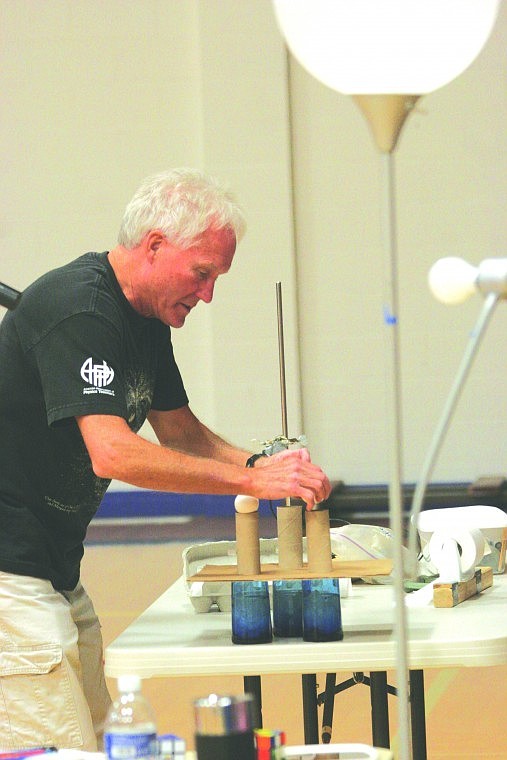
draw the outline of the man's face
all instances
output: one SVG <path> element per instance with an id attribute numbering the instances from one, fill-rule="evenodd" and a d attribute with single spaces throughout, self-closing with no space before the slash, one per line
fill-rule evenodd
<path id="1" fill-rule="evenodd" d="M 207 231 L 198 243 L 188 249 L 183 250 L 174 245 L 162 236 L 152 258 L 148 286 L 148 301 L 144 301 L 143 313 L 147 316 L 154 316 L 166 324 L 176 328 L 181 327 L 190 311 L 201 301 L 208 303 L 212 301 L 215 283 L 219 275 L 227 273 L 231 266 L 235 251 L 236 243 L 234 232 L 228 227 L 217 231 Z"/>

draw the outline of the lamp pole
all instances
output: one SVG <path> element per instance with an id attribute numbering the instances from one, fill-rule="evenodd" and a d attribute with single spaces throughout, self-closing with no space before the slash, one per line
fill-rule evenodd
<path id="1" fill-rule="evenodd" d="M 385 266 L 384 285 L 384 320 L 387 338 L 386 399 L 388 408 L 390 477 L 389 482 L 389 523 L 393 534 L 394 596 L 394 626 L 397 645 L 396 658 L 398 723 L 400 760 L 408 760 L 412 757 L 411 747 L 409 683 L 407 629 L 404 582 L 405 576 L 403 561 L 403 489 L 401 378 L 398 303 L 398 264 L 397 257 L 393 154 L 387 151 L 381 154 L 383 201 L 382 210 Z"/>
<path id="2" fill-rule="evenodd" d="M 402 453 L 403 448 L 401 374 L 398 302 L 398 263 L 394 160 L 394 151 L 404 123 L 419 97 L 415 95 L 356 95 L 352 97 L 367 120 L 381 160 L 381 213 L 384 267 L 384 322 L 386 329 L 387 354 L 386 375 L 386 401 L 388 409 L 389 441 L 389 522 L 393 535 L 393 562 L 394 630 L 397 644 L 396 659 L 399 754 L 400 760 L 412 759 L 407 629 L 407 610 L 405 604 L 403 549 L 403 471 Z"/>
<path id="3" fill-rule="evenodd" d="M 490 34 L 498 12 L 499 0 L 471 0 L 465 4 L 442 0 L 421 0 L 409 4 L 400 0 L 321 0 L 317 3 L 309 0 L 273 0 L 279 25 L 292 52 L 312 75 L 336 91 L 351 95 L 369 122 L 376 144 L 382 155 L 383 213 L 385 260 L 386 267 L 384 316 L 388 337 L 388 371 L 387 383 L 390 431 L 390 450 L 389 517 L 394 536 L 394 557 L 395 631 L 398 645 L 397 654 L 400 760 L 411 760 L 406 622 L 402 534 L 403 529 L 401 392 L 397 303 L 398 297 L 395 205 L 394 200 L 393 152 L 405 120 L 420 95 L 437 89 L 457 77 L 477 56 Z M 456 35 L 457 22 L 468 34 Z M 457 39 L 468 44 L 452 44 Z"/>

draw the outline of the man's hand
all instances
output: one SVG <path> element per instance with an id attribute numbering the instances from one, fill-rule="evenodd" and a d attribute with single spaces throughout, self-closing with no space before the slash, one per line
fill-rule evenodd
<path id="1" fill-rule="evenodd" d="M 250 493 L 258 498 L 273 499 L 279 499 L 291 497 L 302 499 L 306 504 L 306 510 L 311 510 L 318 503 L 328 498 L 331 488 L 328 478 L 320 467 L 312 463 L 310 455 L 306 448 L 291 450 L 285 450 L 269 457 L 263 457 L 257 460 L 254 467 L 248 471 L 252 478 L 252 485 Z"/>

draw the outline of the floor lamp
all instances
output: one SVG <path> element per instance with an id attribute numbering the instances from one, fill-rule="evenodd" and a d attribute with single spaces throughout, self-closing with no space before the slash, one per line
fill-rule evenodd
<path id="1" fill-rule="evenodd" d="M 397 641 L 397 668 L 399 747 L 399 760 L 411 760 L 406 622 L 402 534 L 402 443 L 396 226 L 393 157 L 402 126 L 420 96 L 443 86 L 461 74 L 480 52 L 491 32 L 498 12 L 499 0 L 336 0 L 273 0 L 276 19 L 290 51 L 313 76 L 336 91 L 352 96 L 369 123 L 382 162 L 383 188 L 382 206 L 385 267 L 384 287 L 385 291 L 384 320 L 387 330 L 387 388 L 390 430 L 389 516 L 394 539 L 394 573 L 395 633 Z"/>
<path id="2" fill-rule="evenodd" d="M 413 496 L 410 517 L 409 542 L 409 552 L 412 573 L 415 573 L 418 539 L 417 527 L 419 515 L 423 505 L 425 492 L 451 420 L 480 344 L 498 301 L 507 299 L 507 258 L 484 259 L 476 268 L 458 257 L 445 257 L 436 262 L 431 268 L 428 278 L 430 289 L 436 298 L 446 304 L 460 304 L 475 292 L 481 293 L 485 298 L 483 306 L 471 332 L 461 361 L 428 448 Z"/>

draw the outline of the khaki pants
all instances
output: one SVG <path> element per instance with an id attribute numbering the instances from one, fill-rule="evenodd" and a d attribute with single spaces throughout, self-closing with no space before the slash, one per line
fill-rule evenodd
<path id="1" fill-rule="evenodd" d="M 55 746 L 59 748 L 80 748 L 86 751 L 102 749 L 103 722 L 110 702 L 103 671 L 103 649 L 100 625 L 92 604 L 80 583 L 72 592 L 57 592 L 48 580 L 0 572 L 0 750 L 24 749 L 37 746 Z"/>

